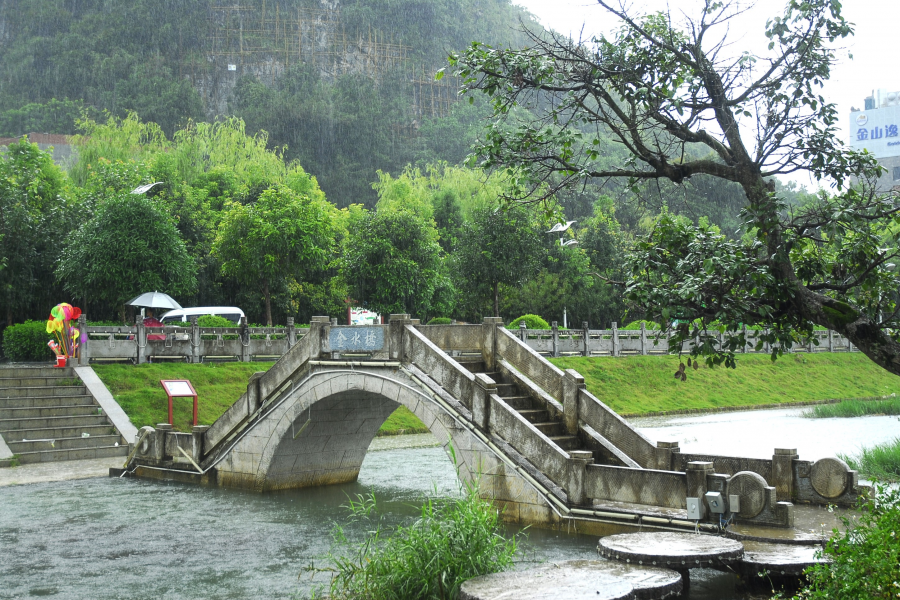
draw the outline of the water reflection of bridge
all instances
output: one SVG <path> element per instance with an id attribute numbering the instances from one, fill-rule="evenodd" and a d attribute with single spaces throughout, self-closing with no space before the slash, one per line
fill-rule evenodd
<path id="1" fill-rule="evenodd" d="M 557 369 L 494 318 L 479 325 L 415 325 L 407 315 L 392 315 L 388 326 L 332 326 L 326 318 L 315 318 L 310 330 L 269 371 L 252 376 L 246 393 L 211 427 L 196 427 L 192 433 L 177 433 L 163 426 L 141 430 L 130 468 L 136 476 L 179 480 L 264 491 L 355 481 L 370 443 L 385 419 L 401 404 L 411 410 L 455 457 L 461 479 L 478 484 L 481 495 L 506 508 L 506 518 L 523 523 L 554 524 L 577 519 L 580 530 L 628 527 L 694 528 L 688 517 L 688 499 L 699 498 L 704 526 L 712 530 L 720 519 L 703 500 L 708 492 L 720 493 L 724 502 L 736 495 L 740 507 L 733 507 L 736 521 L 791 528 L 795 503 L 852 505 L 860 492 L 855 473 L 837 459 L 802 461 L 792 449 L 777 449 L 769 460 L 681 453 L 676 442 L 651 442 L 588 391 L 577 371 Z"/>

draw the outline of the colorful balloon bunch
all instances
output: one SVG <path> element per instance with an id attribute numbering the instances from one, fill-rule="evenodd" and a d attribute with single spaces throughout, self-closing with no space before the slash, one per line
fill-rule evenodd
<path id="1" fill-rule="evenodd" d="M 55 340 L 48 341 L 48 346 L 59 356 L 76 357 L 79 345 L 81 334 L 78 328 L 72 326 L 71 322 L 77 320 L 81 315 L 81 309 L 66 303 L 60 303 L 53 308 L 47 321 L 46 332 L 55 335 Z"/>

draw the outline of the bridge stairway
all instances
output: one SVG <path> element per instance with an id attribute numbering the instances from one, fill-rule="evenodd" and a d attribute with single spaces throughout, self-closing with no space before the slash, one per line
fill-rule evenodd
<path id="1" fill-rule="evenodd" d="M 31 463 L 126 456 L 129 448 L 110 421 L 71 368 L 35 367 L 12 367 L 0 369 L 0 434 L 17 462 L 22 464 Z M 0 466 L 9 466 L 12 460 L 0 458 Z"/>
<path id="2" fill-rule="evenodd" d="M 608 454 L 587 446 L 580 436 L 568 434 L 563 420 L 552 420 L 550 411 L 537 400 L 528 394 L 501 372 L 497 371 L 488 371 L 483 360 L 477 357 L 454 357 L 458 362 L 473 373 L 483 373 L 497 383 L 497 395 L 562 449 L 566 451 L 580 450 L 592 452 L 594 464 L 609 464 L 619 466 L 621 463 L 607 459 Z"/>

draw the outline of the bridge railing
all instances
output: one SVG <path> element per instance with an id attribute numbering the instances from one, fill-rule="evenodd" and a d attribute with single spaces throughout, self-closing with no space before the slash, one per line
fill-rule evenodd
<path id="1" fill-rule="evenodd" d="M 554 321 L 551 329 L 527 329 L 522 327 L 514 332 L 518 338 L 541 355 L 555 357 L 571 355 L 590 356 L 626 356 L 667 354 L 669 350 L 669 337 L 656 330 L 647 330 L 644 324 L 637 330 L 619 329 L 614 322 L 610 329 L 595 330 L 587 328 L 586 324 L 580 329 L 562 329 Z M 838 352 L 849 352 L 858 351 L 846 337 L 830 330 L 815 330 L 810 338 L 793 342 L 790 351 L 795 353 Z M 756 347 L 760 334 L 769 330 L 744 329 L 747 343 L 740 353 L 771 353 L 771 346 L 765 342 L 758 351 Z M 715 330 L 707 330 L 701 334 L 718 340 L 718 344 L 722 343 L 723 335 Z M 684 343 L 684 350 L 689 351 L 693 343 Z"/>

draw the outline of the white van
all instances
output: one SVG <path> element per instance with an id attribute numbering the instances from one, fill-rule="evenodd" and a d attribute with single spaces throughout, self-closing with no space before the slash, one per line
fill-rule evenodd
<path id="1" fill-rule="evenodd" d="M 245 316 L 243 311 L 239 308 L 235 307 L 221 306 L 213 306 L 211 307 L 195 307 L 178 309 L 167 312 L 160 320 L 164 325 L 168 325 L 174 322 L 188 322 L 193 318 L 208 315 L 220 316 L 230 320 L 237 326 L 240 322 L 241 318 Z"/>

